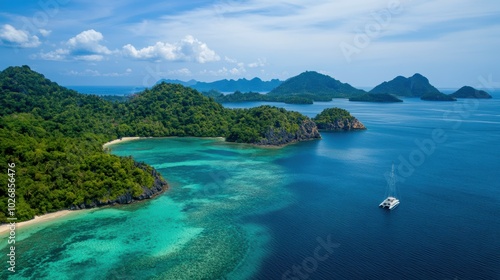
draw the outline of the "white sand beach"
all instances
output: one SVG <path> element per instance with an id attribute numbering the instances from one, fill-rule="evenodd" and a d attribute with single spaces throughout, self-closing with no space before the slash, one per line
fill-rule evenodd
<path id="1" fill-rule="evenodd" d="M 66 216 L 71 213 L 73 213 L 76 211 L 65 210 L 61 210 L 63 211 L 59 211 L 51 213 L 50 213 L 40 216 L 35 216 L 35 218 L 31 220 L 20 222 L 16 222 L 16 229 L 24 226 L 37 224 L 46 222 L 60 218 Z M 9 231 L 9 224 L 3 224 L 5 225 L 0 225 L 0 234 L 2 234 Z"/>
<path id="2" fill-rule="evenodd" d="M 103 149 L 104 149 L 109 146 L 115 144 L 129 141 L 141 139 L 143 137 L 123 137 L 120 139 L 113 140 L 104 144 L 103 145 Z"/>

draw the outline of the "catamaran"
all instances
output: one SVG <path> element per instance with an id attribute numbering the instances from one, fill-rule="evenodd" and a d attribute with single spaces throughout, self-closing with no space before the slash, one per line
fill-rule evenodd
<path id="1" fill-rule="evenodd" d="M 392 164 L 392 167 L 390 176 L 388 179 L 388 196 L 385 200 L 380 203 L 379 207 L 386 208 L 390 210 L 394 209 L 400 203 L 399 199 L 397 199 L 395 194 L 396 192 L 395 184 L 394 169 L 394 164 Z"/>

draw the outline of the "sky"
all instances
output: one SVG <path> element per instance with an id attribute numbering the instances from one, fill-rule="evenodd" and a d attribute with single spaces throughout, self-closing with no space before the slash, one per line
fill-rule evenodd
<path id="1" fill-rule="evenodd" d="M 289 0 L 243 0 L 137 1 L 43 0 L 35 1 L 22 0 L 18 1 L 0 1 L 0 67 L 27 65 L 54 81 L 65 86 L 78 85 L 151 86 L 159 79 L 171 79 L 209 81 L 259 77 L 265 81 L 276 78 L 284 80 L 305 71 L 317 71 L 358 87 L 371 87 L 400 75 L 408 77 L 417 72 L 427 77 L 433 85 L 442 88 L 456 88 L 466 85 L 479 87 L 500 86 L 500 34 L 500 2 L 496 0 L 311 0 L 307 1 Z"/>

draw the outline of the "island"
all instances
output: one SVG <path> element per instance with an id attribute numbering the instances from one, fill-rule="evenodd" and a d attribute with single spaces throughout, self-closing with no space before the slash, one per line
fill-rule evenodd
<path id="1" fill-rule="evenodd" d="M 63 209 L 77 209 L 135 202 L 153 197 L 169 189 L 165 179 L 151 166 L 135 161 L 131 158 L 112 155 L 103 148 L 103 144 L 115 139 L 127 137 L 166 137 L 170 136 L 223 137 L 230 142 L 246 143 L 263 146 L 281 146 L 292 143 L 321 138 L 316 123 L 302 114 L 275 107 L 265 106 L 249 109 L 228 109 L 193 89 L 177 84 L 161 83 L 123 100 L 109 101 L 94 95 L 85 95 L 58 85 L 26 66 L 8 67 L 0 73 L 0 165 L 15 164 L 16 180 L 16 217 L 18 222 Z M 0 194 L 0 207 L 7 210 L 7 190 Z M 0 222 L 7 222 L 6 212 L 0 212 Z M 2 181 L 7 182 L 8 174 L 0 174 Z"/>
<path id="2" fill-rule="evenodd" d="M 359 95 L 366 93 L 365 91 L 355 88 L 347 83 L 343 83 L 329 76 L 313 71 L 307 71 L 288 79 L 282 83 L 277 87 L 268 93 L 269 96 L 283 97 L 284 96 L 296 96 L 303 97 L 317 101 L 330 101 L 334 98 L 346 98 Z"/>
<path id="3" fill-rule="evenodd" d="M 317 124 L 319 131 L 344 131 L 361 130 L 365 130 L 366 128 L 363 124 L 348 112 L 347 110 L 339 108 L 326 108 L 312 120 Z"/>
<path id="4" fill-rule="evenodd" d="M 437 93 L 430 93 L 424 94 L 421 98 L 421 100 L 432 101 L 456 101 L 456 98 L 453 97 L 449 95 L 439 92 Z"/>
<path id="5" fill-rule="evenodd" d="M 203 95 L 213 98 L 216 102 L 221 103 L 227 103 L 250 102 L 260 101 L 269 102 L 280 102 L 288 104 L 313 104 L 313 99 L 307 97 L 301 96 L 272 96 L 267 94 L 263 94 L 255 92 L 248 92 L 244 93 L 237 91 L 232 94 L 224 94 L 221 92 L 214 90 L 206 92 L 202 92 Z"/>
<path id="6" fill-rule="evenodd" d="M 481 90 L 478 90 L 472 87 L 468 86 L 464 86 L 458 90 L 450 95 L 451 96 L 455 98 L 468 98 L 487 99 L 491 99 L 492 97 L 490 94 L 485 91 Z"/>
<path id="7" fill-rule="evenodd" d="M 382 93 L 378 94 L 368 93 L 358 96 L 349 98 L 349 101 L 362 102 L 374 102 L 387 103 L 402 102 L 404 101 L 400 99 L 391 94 L 386 94 Z"/>
<path id="8" fill-rule="evenodd" d="M 346 83 L 343 83 L 327 75 L 324 75 L 314 71 L 306 71 L 283 82 L 266 94 L 254 92 L 248 92 L 244 93 L 240 91 L 236 91 L 231 94 L 224 94 L 217 90 L 212 90 L 201 92 L 206 96 L 212 97 L 216 102 L 222 103 L 259 101 L 272 102 L 281 102 L 289 104 L 313 104 L 314 101 L 330 101 L 334 98 L 347 98 L 360 95 L 367 92 L 357 89 Z"/>
<path id="9" fill-rule="evenodd" d="M 369 93 L 376 94 L 391 94 L 395 96 L 412 97 L 421 97 L 425 95 L 436 94 L 440 93 L 438 89 L 431 85 L 428 79 L 422 75 L 417 73 L 410 77 L 398 76 L 392 80 L 384 82 L 378 85 L 372 89 Z"/>

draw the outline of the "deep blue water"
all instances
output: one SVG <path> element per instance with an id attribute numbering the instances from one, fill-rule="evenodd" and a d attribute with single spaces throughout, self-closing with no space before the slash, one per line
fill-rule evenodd
<path id="1" fill-rule="evenodd" d="M 279 149 L 269 149 L 237 144 L 228 144 L 219 139 L 174 138 L 137 140 L 112 146 L 112 153 L 124 156 L 130 155 L 157 168 L 172 186 L 167 193 L 146 203 L 82 212 L 53 224 L 19 230 L 19 274 L 12 279 L 152 279 L 334 279 L 500 279 L 500 147 L 500 94 L 496 93 L 493 100 L 460 100 L 456 102 L 428 102 L 417 99 L 404 99 L 404 103 L 390 104 L 360 103 L 339 99 L 307 105 L 254 102 L 224 105 L 228 107 L 245 108 L 267 104 L 301 112 L 312 117 L 330 106 L 347 109 L 368 127 L 366 131 L 343 133 L 322 133 L 323 139 L 299 143 Z M 396 168 L 397 190 L 401 204 L 392 212 L 377 206 L 386 197 L 386 175 L 394 162 Z"/>
<path id="2" fill-rule="evenodd" d="M 279 160 L 293 178 L 288 187 L 300 198 L 295 204 L 270 214 L 251 218 L 255 222 L 265 224 L 273 234 L 272 252 L 256 279 L 282 279 L 284 271 L 291 270 L 290 279 L 500 279 L 500 173 L 500 149 L 497 144 L 500 137 L 500 100 L 462 100 L 450 103 L 427 102 L 416 99 L 406 99 L 402 104 L 355 103 L 344 100 L 308 105 L 284 105 L 288 109 L 297 110 L 311 116 L 332 105 L 347 109 L 368 127 L 368 131 L 348 133 L 323 133 L 323 140 L 297 144 L 290 147 L 292 157 Z M 376 208 L 384 197 L 385 184 L 384 173 L 389 172 L 392 162 L 396 163 L 397 187 L 401 204 L 391 212 Z M 339 245 L 327 260 L 314 262 L 311 258 L 318 243 L 317 239 L 329 237 Z M 442 135 L 435 142 L 432 136 L 435 129 Z M 297 272 L 293 272 L 293 265 L 303 267 Z M 415 142 L 426 143 L 421 149 Z M 242 103 L 231 107 L 248 107 Z"/>

